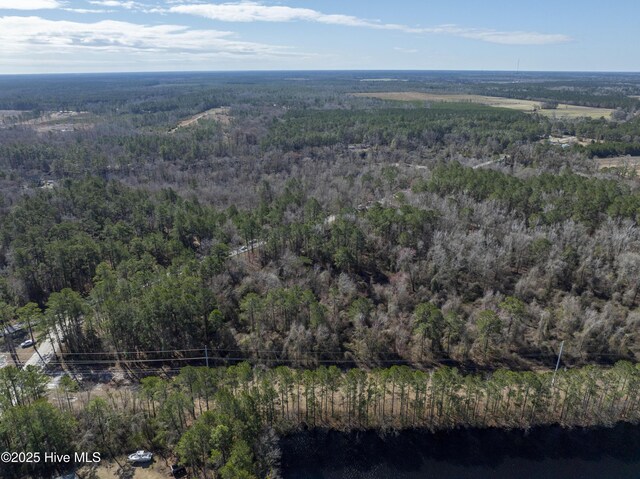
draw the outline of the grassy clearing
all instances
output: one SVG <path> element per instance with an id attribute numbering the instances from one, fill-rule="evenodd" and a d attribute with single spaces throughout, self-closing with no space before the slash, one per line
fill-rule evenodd
<path id="1" fill-rule="evenodd" d="M 613 111 L 612 109 L 579 106 L 559 103 L 557 109 L 540 109 L 540 102 L 536 101 L 467 94 L 439 94 L 416 92 L 380 92 L 378 93 L 356 93 L 355 96 L 397 101 L 422 101 L 445 102 L 466 102 L 482 104 L 487 106 L 505 108 L 531 113 L 535 112 L 551 118 L 577 118 L 581 117 L 598 118 L 602 117 L 610 118 Z"/>
<path id="2" fill-rule="evenodd" d="M 225 126 L 229 125 L 231 121 L 230 111 L 230 107 L 220 107 L 218 108 L 214 108 L 198 114 L 194 115 L 179 122 L 177 126 L 170 131 L 171 134 L 181 128 L 187 127 L 197 123 L 200 119 L 210 119 L 218 122 Z"/>
<path id="3" fill-rule="evenodd" d="M 13 126 L 25 126 L 31 128 L 38 133 L 59 132 L 66 132 L 89 128 L 94 125 L 90 120 L 90 116 L 87 112 L 65 111 L 52 111 L 44 112 L 37 117 L 33 117 L 28 111 L 8 110 L 0 110 L 0 125 Z"/>

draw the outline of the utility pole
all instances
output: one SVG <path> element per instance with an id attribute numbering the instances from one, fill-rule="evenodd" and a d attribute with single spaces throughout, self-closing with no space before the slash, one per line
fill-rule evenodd
<path id="1" fill-rule="evenodd" d="M 205 345 L 205 353 L 206 367 L 209 368 L 208 348 L 208 345 Z"/>
<path id="2" fill-rule="evenodd" d="M 563 352 L 564 340 L 561 343 L 561 347 L 559 352 L 557 361 L 553 376 L 552 383 L 552 385 L 550 386 L 554 387 L 556 376 L 557 371 L 559 367 L 562 353 Z"/>

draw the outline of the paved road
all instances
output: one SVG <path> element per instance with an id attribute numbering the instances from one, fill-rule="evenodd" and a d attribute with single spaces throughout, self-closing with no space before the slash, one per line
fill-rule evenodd
<path id="1" fill-rule="evenodd" d="M 51 362 L 54 358 L 54 346 L 48 338 L 36 344 L 38 352 L 34 351 L 31 357 L 24 363 L 23 368 L 29 365 L 35 366 L 42 371 L 44 371 L 47 364 Z M 54 373 L 47 373 L 50 377 L 49 381 L 47 385 L 47 389 L 52 390 L 56 389 L 58 387 L 60 380 L 67 373 L 63 371 L 59 371 Z M 38 355 L 39 351 L 40 355 Z"/>
<path id="2" fill-rule="evenodd" d="M 25 362 L 23 368 L 29 365 L 35 366 L 42 369 L 53 359 L 54 355 L 54 347 L 50 340 L 46 339 L 41 342 L 36 344 L 36 346 L 40 355 L 34 350 L 34 352 L 30 358 Z"/>

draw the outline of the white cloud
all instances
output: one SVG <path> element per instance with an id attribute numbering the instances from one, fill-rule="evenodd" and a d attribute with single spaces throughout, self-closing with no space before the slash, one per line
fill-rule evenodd
<path id="1" fill-rule="evenodd" d="M 139 8 L 142 6 L 132 1 L 107 0 L 106 0 L 93 0 L 89 2 L 90 4 L 109 7 L 114 7 L 128 9 L 134 9 Z"/>
<path id="2" fill-rule="evenodd" d="M 283 6 L 269 6 L 254 2 L 240 2 L 242 3 L 196 4 L 189 4 L 175 5 L 169 8 L 168 12 L 194 15 L 225 22 L 281 22 L 304 21 L 328 24 L 398 31 L 417 34 L 443 34 L 501 44 L 526 45 L 538 45 L 560 43 L 572 40 L 567 35 L 517 31 L 499 31 L 490 29 L 466 28 L 455 25 L 443 25 L 434 27 L 420 28 L 399 24 L 385 23 L 375 20 L 368 20 L 349 15 L 327 14 L 312 9 Z"/>
<path id="3" fill-rule="evenodd" d="M 94 9 L 74 8 L 63 8 L 62 10 L 69 12 L 83 14 L 98 14 L 111 13 L 115 11 L 113 10 L 101 9 Z"/>
<path id="4" fill-rule="evenodd" d="M 436 27 L 423 29 L 425 33 L 446 34 L 493 43 L 515 45 L 539 45 L 563 43 L 571 41 L 571 38 L 563 34 L 550 34 L 534 32 L 518 31 L 499 31 L 490 29 L 470 28 L 465 28 L 454 25 L 442 25 Z"/>
<path id="5" fill-rule="evenodd" d="M 51 20 L 33 16 L 27 17 L 7 16 L 0 18 L 0 43 L 4 46 L 0 52 L 0 63 L 26 55 L 48 54 L 55 58 L 66 55 L 112 53 L 169 53 L 223 55 L 228 56 L 275 55 L 288 53 L 282 47 L 234 40 L 231 32 L 193 29 L 179 25 L 143 25 L 126 22 L 107 20 L 91 23 Z"/>
<path id="6" fill-rule="evenodd" d="M 174 6 L 169 8 L 170 12 L 190 14 L 227 22 L 252 22 L 256 21 L 275 22 L 286 22 L 299 20 L 348 25 L 366 26 L 369 22 L 363 21 L 356 17 L 344 15 L 327 15 L 311 9 L 283 6 L 267 6 L 252 2 L 244 2 L 240 3 L 206 4 L 191 4 Z"/>
<path id="7" fill-rule="evenodd" d="M 0 9 L 29 10 L 50 9 L 54 9 L 62 7 L 62 4 L 56 0 L 0 0 Z"/>

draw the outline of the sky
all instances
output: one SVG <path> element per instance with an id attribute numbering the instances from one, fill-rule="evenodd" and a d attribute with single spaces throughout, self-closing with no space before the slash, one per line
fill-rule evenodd
<path id="1" fill-rule="evenodd" d="M 637 0 L 536 0 L 285 0 L 243 1 L 185 0 L 0 0 L 0 74 L 40 73 L 182 71 L 301 70 L 506 70 L 539 71 L 640 71 L 640 30 L 637 26 L 640 4 Z"/>

